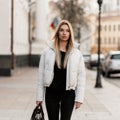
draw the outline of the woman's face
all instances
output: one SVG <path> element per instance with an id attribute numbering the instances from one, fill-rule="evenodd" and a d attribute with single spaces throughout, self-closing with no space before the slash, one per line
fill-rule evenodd
<path id="1" fill-rule="evenodd" d="M 60 29 L 59 30 L 59 37 L 60 41 L 68 41 L 68 40 L 70 36 L 70 31 L 68 25 L 61 25 Z"/>

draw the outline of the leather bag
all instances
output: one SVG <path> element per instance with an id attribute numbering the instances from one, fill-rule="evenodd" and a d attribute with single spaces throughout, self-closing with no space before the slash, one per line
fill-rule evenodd
<path id="1" fill-rule="evenodd" d="M 36 109 L 34 109 L 30 120 L 46 120 L 44 118 L 44 114 L 43 110 L 42 105 L 39 105 L 34 108 Z"/>

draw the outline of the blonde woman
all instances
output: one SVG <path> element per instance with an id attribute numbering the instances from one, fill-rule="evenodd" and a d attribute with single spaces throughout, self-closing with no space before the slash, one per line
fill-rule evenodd
<path id="1" fill-rule="evenodd" d="M 54 35 L 53 39 L 53 43 L 48 50 L 45 51 L 41 56 L 40 62 L 39 65 L 39 75 L 38 84 L 37 97 L 36 104 L 42 104 L 44 97 L 44 93 L 45 95 L 45 102 L 49 120 L 59 120 L 70 120 L 74 106 L 74 104 L 76 109 L 80 108 L 80 107 L 83 102 L 84 97 L 85 81 L 85 68 L 82 54 L 81 53 L 76 46 L 74 42 L 74 36 L 72 27 L 69 21 L 65 20 L 62 20 L 59 24 Z"/>

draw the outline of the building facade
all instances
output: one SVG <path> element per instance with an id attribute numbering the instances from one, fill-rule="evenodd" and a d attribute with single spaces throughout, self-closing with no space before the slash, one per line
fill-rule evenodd
<path id="1" fill-rule="evenodd" d="M 111 50 L 120 50 L 120 33 L 119 35 L 120 29 L 120 16 L 105 16 L 101 18 L 101 53 L 104 53 L 102 54 L 106 53 Z M 97 52 L 98 42 L 98 33 L 96 32 L 95 34 L 95 41 L 93 43 L 93 47 L 92 45 L 91 51 L 92 53 L 96 53 Z M 96 30 L 97 32 L 97 28 L 99 27 L 96 27 Z M 95 25 L 97 26 L 99 25 Z"/>
<path id="2" fill-rule="evenodd" d="M 10 76 L 12 72 L 12 70 L 16 69 L 17 67 L 28 66 L 38 66 L 39 62 L 40 55 L 43 49 L 45 49 L 45 43 L 48 38 L 47 37 L 47 29 L 48 25 L 47 20 L 47 10 L 48 8 L 47 3 L 49 3 L 45 0 L 46 1 L 37 0 L 39 1 L 33 0 L 0 0 L 0 48 L 0 75 L 6 75 Z"/>
<path id="3" fill-rule="evenodd" d="M 11 2 L 6 0 L 0 0 L 0 17 L 1 15 L 0 20 L 0 27 L 1 25 L 0 30 L 0 72 L 2 72 L 7 68 L 11 68 L 11 58 L 12 60 L 11 53 L 11 31 L 10 33 L 11 25 L 11 17 L 8 16 L 11 16 L 11 10 L 10 6 Z M 6 70 L 9 71 L 9 69 Z"/>
<path id="4" fill-rule="evenodd" d="M 111 50 L 120 50 L 120 33 L 119 35 L 120 29 L 120 16 L 119 12 L 120 8 L 120 1 L 118 0 L 114 0 L 110 1 L 108 0 L 104 0 L 102 6 L 101 23 L 101 37 L 100 35 L 101 39 L 101 53 L 105 54 L 106 53 Z M 96 28 L 94 36 L 94 40 L 92 41 L 91 52 L 92 53 L 97 53 L 98 47 L 98 17 L 96 16 L 95 24 Z"/>

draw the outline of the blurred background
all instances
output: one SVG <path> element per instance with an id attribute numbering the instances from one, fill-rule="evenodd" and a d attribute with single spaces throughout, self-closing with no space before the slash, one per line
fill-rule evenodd
<path id="1" fill-rule="evenodd" d="M 51 37 L 58 23 L 62 19 L 66 19 L 71 22 L 74 29 L 75 36 L 76 42 L 80 43 L 79 49 L 81 50 L 85 58 L 85 62 L 88 62 L 89 58 L 90 58 L 91 54 L 97 54 L 98 46 L 98 18 L 99 6 L 96 0 L 40 0 L 0 0 L 0 75 L 4 75 L 9 76 L 11 75 L 11 71 L 18 67 L 31 66 L 38 66 L 40 56 L 41 52 L 45 49 L 49 40 L 51 40 Z M 117 51 L 120 50 L 120 33 L 119 35 L 120 29 L 120 0 L 103 0 L 101 10 L 101 49 L 100 53 L 104 55 L 110 51 L 113 50 Z M 90 68 L 90 64 L 87 66 Z"/>
<path id="2" fill-rule="evenodd" d="M 87 77 L 86 87 L 85 102 L 83 106 L 80 110 L 75 111 L 73 116 L 73 120 L 119 120 L 120 118 L 120 51 L 120 0 L 0 0 L 0 120 L 29 120 L 33 110 L 35 106 L 35 102 L 36 84 L 38 77 L 38 70 L 39 60 L 42 52 L 47 48 L 52 36 L 55 31 L 56 27 L 60 20 L 65 19 L 69 20 L 73 26 L 75 37 L 75 41 L 80 44 L 79 47 L 83 55 L 86 68 Z M 94 89 L 96 88 L 103 88 L 101 89 Z"/>

